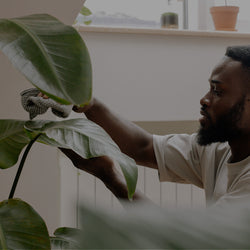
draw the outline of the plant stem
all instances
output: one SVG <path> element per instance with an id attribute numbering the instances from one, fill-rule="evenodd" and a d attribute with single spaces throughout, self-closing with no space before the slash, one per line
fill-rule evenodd
<path id="1" fill-rule="evenodd" d="M 27 146 L 23 155 L 17 171 L 17 173 L 14 180 L 9 196 L 9 198 L 7 199 L 12 199 L 14 195 L 16 187 L 18 183 L 23 167 L 28 154 L 33 144 L 38 138 L 41 134 L 42 133 L 38 134 L 33 140 L 31 140 Z"/>

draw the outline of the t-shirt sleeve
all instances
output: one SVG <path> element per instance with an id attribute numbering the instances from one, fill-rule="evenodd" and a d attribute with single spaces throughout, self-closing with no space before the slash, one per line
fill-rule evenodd
<path id="1" fill-rule="evenodd" d="M 159 176 L 160 181 L 166 181 L 182 183 L 193 184 L 199 187 L 203 188 L 202 171 L 200 161 L 201 148 L 199 146 L 196 142 L 196 134 L 191 135 L 183 134 L 177 134 L 175 135 L 168 135 L 164 136 L 154 135 L 153 140 L 154 150 L 158 166 L 158 170 Z"/>

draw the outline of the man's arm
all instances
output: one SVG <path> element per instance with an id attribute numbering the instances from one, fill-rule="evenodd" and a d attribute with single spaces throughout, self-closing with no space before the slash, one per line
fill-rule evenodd
<path id="1" fill-rule="evenodd" d="M 73 110 L 79 113 L 84 112 L 87 118 L 102 127 L 112 138 L 117 144 L 120 148 L 122 152 L 126 154 L 135 160 L 137 164 L 157 169 L 157 165 L 153 147 L 153 136 L 149 133 L 144 130 L 133 123 L 122 118 L 119 115 L 115 114 L 97 99 L 93 99 L 87 107 L 83 108 L 78 108 L 75 106 Z"/>

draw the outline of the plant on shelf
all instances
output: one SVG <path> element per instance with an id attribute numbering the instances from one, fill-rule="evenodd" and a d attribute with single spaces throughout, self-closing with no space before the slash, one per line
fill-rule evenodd
<path id="1" fill-rule="evenodd" d="M 132 198 L 137 183 L 137 168 L 134 160 L 121 153 L 119 148 L 106 133 L 103 129 L 87 119 L 77 119 L 57 121 L 43 120 L 28 120 L 0 119 L 0 169 L 7 169 L 15 165 L 22 151 L 24 150 L 8 199 L 0 203 L 0 249 L 51 249 L 50 240 L 45 222 L 34 210 L 30 205 L 23 201 L 15 198 L 15 191 L 27 156 L 33 144 L 37 142 L 56 147 L 72 149 L 83 157 L 88 158 L 106 155 L 116 160 L 120 166 L 127 183 L 129 198 Z M 0 19 L 0 48 L 18 70 L 38 89 L 52 99 L 61 104 L 83 106 L 89 103 L 92 93 L 92 74 L 91 63 L 88 51 L 81 37 L 73 27 L 65 25 L 55 18 L 46 14 L 36 14 L 19 18 L 5 19 Z M 77 229 L 62 228 L 55 231 L 55 236 L 51 239 L 52 245 L 64 249 L 78 248 L 74 238 L 78 233 Z"/>
<path id="2" fill-rule="evenodd" d="M 216 30 L 227 31 L 236 31 L 235 27 L 236 27 L 237 18 L 239 10 L 239 8 L 238 6 L 234 6 L 228 5 L 228 1 L 226 0 L 225 1 L 225 5 L 223 6 L 214 6 L 210 8 L 210 12 L 212 16 L 214 25 Z"/>
<path id="3" fill-rule="evenodd" d="M 167 3 L 167 9 L 168 11 L 162 14 L 160 19 L 161 25 L 162 28 L 173 29 L 178 29 L 178 15 L 179 14 L 175 13 L 175 9 L 174 4 L 172 0 L 168 0 Z"/>
<path id="4" fill-rule="evenodd" d="M 90 9 L 85 6 L 83 6 L 79 13 L 79 15 L 78 15 L 76 20 L 75 20 L 74 24 L 77 24 L 78 22 L 80 23 L 84 23 L 86 25 L 90 25 L 92 22 L 91 17 L 92 13 Z"/>
<path id="5" fill-rule="evenodd" d="M 171 12 L 166 12 L 161 15 L 161 27 L 163 28 L 174 29 L 178 29 L 178 14 Z"/>

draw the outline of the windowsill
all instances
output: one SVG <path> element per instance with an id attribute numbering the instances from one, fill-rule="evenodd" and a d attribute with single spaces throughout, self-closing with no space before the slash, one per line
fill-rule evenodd
<path id="1" fill-rule="evenodd" d="M 208 30 L 210 31 L 190 30 L 173 29 L 157 28 L 152 28 L 130 27 L 117 27 L 97 26 L 89 25 L 91 26 L 79 25 L 74 25 L 74 29 L 75 28 L 80 32 L 106 33 L 114 33 L 135 34 L 147 34 L 164 35 L 185 36 L 190 36 L 217 37 L 225 37 L 246 38 L 250 38 L 250 33 L 233 32 L 227 31 L 214 31 Z"/>

